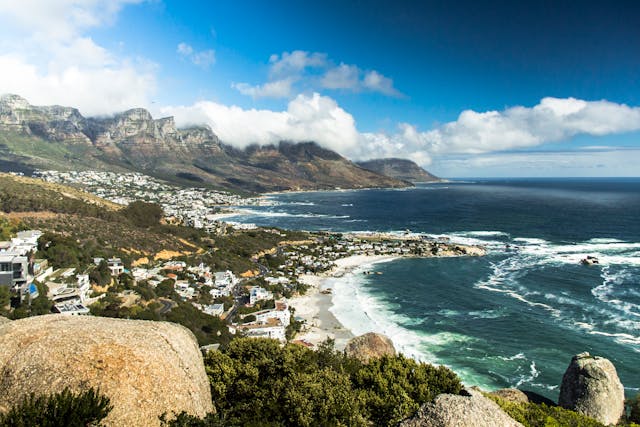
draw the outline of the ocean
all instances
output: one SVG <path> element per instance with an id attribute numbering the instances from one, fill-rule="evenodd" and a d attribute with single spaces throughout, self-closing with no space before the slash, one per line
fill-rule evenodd
<path id="1" fill-rule="evenodd" d="M 251 207 L 230 220 L 284 228 L 309 230 L 409 232 L 447 237 L 453 241 L 482 244 L 489 250 L 486 257 L 434 258 L 404 258 L 369 266 L 344 277 L 333 279 L 333 314 L 356 334 L 374 331 L 389 335 L 400 352 L 423 361 L 445 365 L 456 371 L 465 383 L 491 389 L 516 386 L 557 400 L 561 378 L 573 355 L 585 351 L 610 359 L 615 365 L 629 397 L 637 394 L 640 386 L 640 246 L 640 179 L 533 179 L 477 180 L 421 185 L 411 189 L 310 192 L 272 195 L 272 206 Z M 580 260 L 589 255 L 599 258 L 599 265 L 581 265 Z M 373 269 L 383 274 L 365 276 L 361 271 Z"/>

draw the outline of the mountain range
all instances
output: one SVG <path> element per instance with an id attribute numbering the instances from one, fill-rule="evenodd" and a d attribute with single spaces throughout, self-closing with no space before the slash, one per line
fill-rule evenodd
<path id="1" fill-rule="evenodd" d="M 410 181 L 427 181 L 436 179 L 411 161 L 400 159 L 381 159 L 359 165 L 313 142 L 294 143 L 283 141 L 276 145 L 259 146 L 255 145 L 242 150 L 221 142 L 208 126 L 195 126 L 178 129 L 172 116 L 155 120 L 146 109 L 136 108 L 108 117 L 84 117 L 76 108 L 59 106 L 34 106 L 18 95 L 3 95 L 0 99 L 0 169 L 28 172 L 34 169 L 55 169 L 60 170 L 89 169 L 122 172 L 139 172 L 182 185 L 207 185 L 215 188 L 246 192 L 385 187 L 404 187 L 412 185 Z"/>

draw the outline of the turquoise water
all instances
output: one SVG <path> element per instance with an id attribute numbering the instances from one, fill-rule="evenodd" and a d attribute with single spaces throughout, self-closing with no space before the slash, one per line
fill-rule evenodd
<path id="1" fill-rule="evenodd" d="M 357 334 L 372 330 L 387 333 L 402 352 L 425 361 L 445 364 L 455 370 L 466 383 L 491 388 L 515 386 L 555 399 L 563 373 L 573 354 L 586 351 L 612 359 L 629 395 L 635 395 L 640 385 L 640 368 L 637 363 L 640 350 L 640 179 L 579 180 L 491 180 L 428 185 L 406 190 L 378 190 L 282 194 L 273 196 L 274 205 L 252 208 L 233 220 L 296 229 L 350 231 L 410 231 L 446 237 L 465 243 L 481 243 L 489 249 L 487 257 L 478 258 L 399 259 L 372 267 L 383 275 L 356 274 L 336 280 L 333 311 L 340 321 Z M 599 257 L 600 265 L 584 266 L 579 263 L 587 254 Z"/>

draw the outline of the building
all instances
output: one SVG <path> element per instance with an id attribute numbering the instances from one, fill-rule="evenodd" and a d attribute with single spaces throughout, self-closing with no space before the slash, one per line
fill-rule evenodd
<path id="1" fill-rule="evenodd" d="M 265 300 L 273 299 L 273 294 L 265 289 L 261 287 L 255 286 L 250 289 L 250 304 L 253 305 L 258 301 Z"/>
<path id="2" fill-rule="evenodd" d="M 90 310 L 86 307 L 78 300 L 74 300 L 66 301 L 54 304 L 53 309 L 55 312 L 66 315 L 85 315 L 90 313 Z"/>
<path id="3" fill-rule="evenodd" d="M 213 316 L 221 316 L 224 312 L 224 304 L 219 303 L 221 304 L 216 304 L 208 305 L 204 306 L 202 311 L 207 314 Z"/>
<path id="4" fill-rule="evenodd" d="M 256 318 L 256 323 L 267 323 L 269 319 L 278 319 L 286 328 L 290 323 L 291 313 L 286 302 L 284 301 L 276 301 L 274 309 L 264 310 L 258 312 L 252 313 Z"/>
<path id="5" fill-rule="evenodd" d="M 107 260 L 107 264 L 112 276 L 118 276 L 124 272 L 124 265 L 121 260 L 120 258 L 111 258 Z"/>
<path id="6" fill-rule="evenodd" d="M 177 294 L 183 299 L 187 299 L 189 300 L 194 298 L 196 290 L 190 286 L 189 282 L 185 281 L 176 281 L 174 284 L 174 289 Z"/>
<path id="7" fill-rule="evenodd" d="M 233 330 L 230 329 L 232 333 L 239 332 L 250 338 L 269 338 L 278 340 L 283 343 L 286 342 L 286 327 L 277 319 L 269 319 L 264 323 L 255 323 L 240 325 Z"/>
<path id="8" fill-rule="evenodd" d="M 0 254 L 0 286 L 5 286 L 14 291 L 22 290 L 28 284 L 28 260 L 26 256 L 21 256 L 7 252 Z"/>

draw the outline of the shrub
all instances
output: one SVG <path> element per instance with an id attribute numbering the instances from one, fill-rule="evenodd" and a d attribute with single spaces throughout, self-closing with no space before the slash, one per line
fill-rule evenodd
<path id="1" fill-rule="evenodd" d="M 291 343 L 282 347 L 276 340 L 239 338 L 232 341 L 224 351 L 208 352 L 204 363 L 210 380 L 213 401 L 219 416 L 228 425 L 263 425 L 267 420 L 273 425 L 294 425 L 298 426 L 339 425 L 359 426 L 372 425 L 393 425 L 412 414 L 419 406 L 440 393 L 458 393 L 462 384 L 453 372 L 443 367 L 436 367 L 399 356 L 384 357 L 367 365 L 334 350 L 331 342 L 324 343 L 316 352 Z M 215 425 L 211 424 L 173 424 L 178 425 Z"/>
<path id="2" fill-rule="evenodd" d="M 62 392 L 48 396 L 35 397 L 34 393 L 4 414 L 0 414 L 0 427 L 28 427 L 32 426 L 47 427 L 58 427 L 62 426 L 73 427 L 80 427 L 96 425 L 108 415 L 112 408 L 109 398 L 92 389 L 76 394 L 65 388 Z"/>
<path id="3" fill-rule="evenodd" d="M 640 423 L 640 394 L 637 394 L 634 399 L 630 399 L 629 404 L 630 410 L 629 417 L 629 421 L 635 423 Z"/>
<path id="4" fill-rule="evenodd" d="M 573 411 L 557 406 L 550 406 L 543 404 L 528 403 L 522 404 L 507 401 L 495 396 L 489 395 L 487 396 L 495 401 L 507 414 L 517 421 L 521 423 L 526 427 L 604 427 L 604 425 L 593 419 Z"/>

